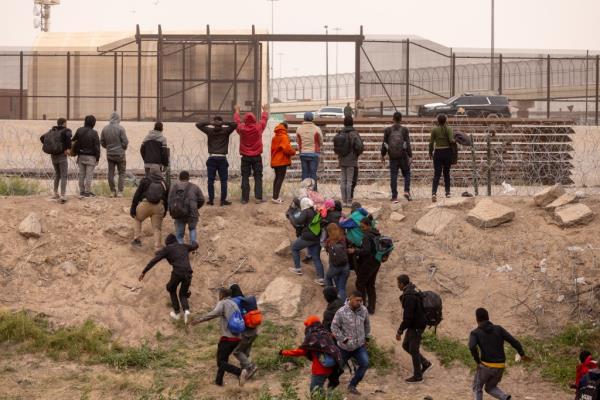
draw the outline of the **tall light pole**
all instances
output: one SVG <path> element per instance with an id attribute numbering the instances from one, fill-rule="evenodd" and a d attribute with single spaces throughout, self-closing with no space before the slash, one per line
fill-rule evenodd
<path id="1" fill-rule="evenodd" d="M 494 93 L 495 91 L 494 66 L 494 45 L 495 25 L 494 27 L 495 21 L 494 13 L 495 5 L 495 1 L 491 0 L 491 62 L 490 75 L 491 73 L 490 80 L 491 89 Z"/>
<path id="2" fill-rule="evenodd" d="M 336 100 L 339 100 L 339 86 L 338 65 L 338 48 L 339 42 L 336 41 L 335 46 L 335 74 L 336 96 Z M 341 28 L 337 27 L 333 28 L 332 28 L 338 35 L 341 30 Z"/>
<path id="3" fill-rule="evenodd" d="M 328 48 L 328 37 L 327 39 L 328 33 L 328 24 L 323 27 L 325 28 L 326 40 L 326 105 L 329 105 L 329 70 L 328 57 L 329 53 Z"/>
<path id="4" fill-rule="evenodd" d="M 272 81 L 274 78 L 274 42 L 271 40 L 270 45 L 271 49 L 268 58 L 270 65 L 269 93 L 269 104 L 274 93 L 273 92 Z M 266 0 L 271 3 L 271 34 L 274 34 L 274 3 L 280 0 Z"/>

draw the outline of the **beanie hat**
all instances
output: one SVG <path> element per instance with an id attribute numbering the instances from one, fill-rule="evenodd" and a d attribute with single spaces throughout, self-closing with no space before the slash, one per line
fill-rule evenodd
<path id="1" fill-rule="evenodd" d="M 314 117 L 313 113 L 311 112 L 305 112 L 304 115 L 304 120 L 307 121 L 313 121 Z"/>
<path id="2" fill-rule="evenodd" d="M 314 315 L 310 315 L 305 319 L 304 324 L 307 328 L 308 327 L 316 323 L 320 323 L 321 322 L 318 316 Z"/>

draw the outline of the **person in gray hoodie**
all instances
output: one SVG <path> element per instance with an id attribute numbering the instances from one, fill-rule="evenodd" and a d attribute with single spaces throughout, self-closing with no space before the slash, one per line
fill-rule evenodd
<path id="1" fill-rule="evenodd" d="M 354 175 L 358 166 L 358 159 L 364 150 L 364 146 L 360 136 L 353 126 L 353 118 L 347 115 L 344 119 L 344 128 L 338 133 L 334 139 L 334 150 L 338 157 L 339 165 L 341 170 L 340 183 L 342 202 L 344 206 L 348 207 L 353 202 L 353 185 Z M 336 149 L 336 143 L 342 144 Z"/>
<path id="2" fill-rule="evenodd" d="M 116 111 L 111 114 L 109 124 L 104 127 L 101 133 L 100 141 L 102 147 L 106 148 L 107 152 L 108 174 L 108 181 L 110 190 L 114 197 L 123 197 L 126 169 L 126 152 L 129 142 L 125 130 L 120 124 L 120 114 Z M 115 166 L 118 171 L 118 192 L 115 188 L 114 176 Z"/>
<path id="3" fill-rule="evenodd" d="M 240 368 L 229 363 L 229 358 L 240 342 L 240 334 L 236 334 L 231 332 L 228 326 L 229 321 L 234 312 L 239 311 L 239 308 L 231 298 L 232 293 L 230 288 L 219 288 L 219 301 L 213 310 L 199 319 L 193 319 L 190 325 L 196 325 L 216 318 L 220 318 L 220 328 L 221 336 L 218 343 L 217 354 L 217 363 L 218 369 L 216 377 L 215 384 L 222 387 L 225 371 L 239 378 L 239 385 L 243 386 L 247 378 L 248 370 Z"/>
<path id="4" fill-rule="evenodd" d="M 163 133 L 163 126 L 162 122 L 156 122 L 153 128 L 144 139 L 140 148 L 140 152 L 143 160 L 146 174 L 147 175 L 153 170 L 157 170 L 164 171 L 169 165 L 169 151 L 167 145 L 167 140 Z"/>
<path id="5" fill-rule="evenodd" d="M 358 363 L 358 367 L 349 383 L 348 392 L 355 395 L 360 395 L 357 386 L 364 377 L 369 367 L 369 360 L 367 346 L 370 335 L 370 324 L 368 311 L 363 304 L 362 294 L 355 290 L 350 296 L 346 304 L 337 311 L 333 319 L 331 326 L 331 330 L 342 353 L 342 364 L 345 365 L 351 357 Z"/>

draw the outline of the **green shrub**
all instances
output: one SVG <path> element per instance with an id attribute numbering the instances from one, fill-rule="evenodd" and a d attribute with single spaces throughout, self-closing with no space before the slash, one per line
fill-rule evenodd
<path id="1" fill-rule="evenodd" d="M 108 182 L 104 180 L 100 181 L 95 181 L 92 186 L 92 191 L 95 195 L 105 197 L 112 197 L 113 194 L 110 189 Z M 125 185 L 123 194 L 125 198 L 133 198 L 136 188 L 130 185 Z"/>
<path id="2" fill-rule="evenodd" d="M 42 190 L 39 182 L 18 177 L 0 177 L 0 195 L 5 196 L 24 196 L 39 194 Z"/>
<path id="3" fill-rule="evenodd" d="M 443 336 L 439 336 L 430 331 L 426 331 L 423 337 L 423 344 L 424 348 L 431 352 L 435 353 L 443 367 L 444 366 L 449 367 L 456 362 L 465 366 L 473 369 L 476 367 L 467 345 L 455 339 Z"/>
<path id="4" fill-rule="evenodd" d="M 369 356 L 369 361 L 370 367 L 375 369 L 379 375 L 386 374 L 394 367 L 394 363 L 391 356 L 395 351 L 393 347 L 388 348 L 384 348 L 379 346 L 374 338 L 371 338 L 367 348 Z"/>
<path id="5" fill-rule="evenodd" d="M 260 334 L 257 338 L 253 346 L 253 358 L 260 370 L 271 371 L 278 371 L 283 363 L 290 362 L 298 366 L 303 366 L 306 362 L 306 358 L 292 357 L 283 357 L 278 354 L 279 350 L 284 349 L 296 348 L 301 344 L 297 338 L 297 332 L 294 327 L 287 325 L 282 325 L 276 324 L 270 321 L 265 321 L 261 326 Z"/>

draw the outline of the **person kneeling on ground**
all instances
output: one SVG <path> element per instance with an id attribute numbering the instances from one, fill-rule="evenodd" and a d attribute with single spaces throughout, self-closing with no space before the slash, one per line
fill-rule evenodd
<path id="1" fill-rule="evenodd" d="M 312 361 L 310 389 L 311 394 L 317 392 L 322 392 L 326 380 L 342 366 L 342 359 L 340 350 L 336 345 L 333 335 L 323 326 L 317 316 L 311 315 L 304 320 L 305 330 L 305 337 L 303 343 L 299 348 L 290 350 L 280 350 L 279 354 L 283 356 L 292 357 L 300 357 L 305 356 Z M 328 388 L 333 389 L 337 386 L 330 381 Z"/>
<path id="2" fill-rule="evenodd" d="M 581 380 L 590 370 L 598 368 L 597 362 L 593 360 L 591 353 L 585 350 L 580 353 L 579 358 L 580 364 L 577 365 L 576 370 L 576 376 L 575 383 L 571 385 L 571 388 L 577 389 Z"/>
<path id="3" fill-rule="evenodd" d="M 195 242 L 190 245 L 184 244 L 179 244 L 173 234 L 169 234 L 165 241 L 165 247 L 157 252 L 155 256 L 147 265 L 139 277 L 140 283 L 144 278 L 146 273 L 154 267 L 157 263 L 166 258 L 169 263 L 173 268 L 170 279 L 166 286 L 167 291 L 169 292 L 173 309 L 169 316 L 175 320 L 180 320 L 180 304 L 184 311 L 184 323 L 187 324 L 190 314 L 190 309 L 188 301 L 190 287 L 193 273 L 189 258 L 189 253 L 198 249 L 198 244 Z M 179 285 L 179 298 L 177 295 L 177 288 Z"/>
<path id="4" fill-rule="evenodd" d="M 252 378 L 257 371 L 257 366 L 250 360 L 250 353 L 254 342 L 258 335 L 258 331 L 257 327 L 251 327 L 246 324 L 246 328 L 241 335 L 241 341 L 233 353 L 233 356 L 239 361 L 242 368 L 248 371 L 247 375 L 247 379 Z M 232 293 L 231 297 L 238 306 L 242 312 L 242 304 L 244 303 L 245 297 L 239 285 L 237 284 L 233 284 L 229 287 Z M 252 298 L 255 300 L 254 296 L 249 296 Z"/>
<path id="5" fill-rule="evenodd" d="M 134 234 L 134 239 L 131 244 L 136 247 L 141 247 L 142 222 L 150 217 L 154 233 L 154 242 L 155 250 L 161 249 L 161 237 L 162 221 L 166 214 L 167 204 L 167 190 L 160 171 L 157 167 L 141 180 L 132 200 L 130 212 L 131 217 L 135 219 Z"/>
<path id="6" fill-rule="evenodd" d="M 229 358 L 238 346 L 241 340 L 239 333 L 232 332 L 230 326 L 230 321 L 235 314 L 240 314 L 239 308 L 231 298 L 232 292 L 230 288 L 219 288 L 219 301 L 216 306 L 212 311 L 200 318 L 192 320 L 191 325 L 196 325 L 210 320 L 216 318 L 220 318 L 220 324 L 221 336 L 218 343 L 217 354 L 217 363 L 218 369 L 215 381 L 216 386 L 223 386 L 223 382 L 225 371 L 239 378 L 239 387 L 244 385 L 248 375 L 248 370 L 240 368 L 229 363 Z"/>

